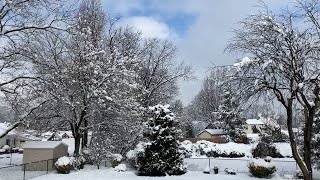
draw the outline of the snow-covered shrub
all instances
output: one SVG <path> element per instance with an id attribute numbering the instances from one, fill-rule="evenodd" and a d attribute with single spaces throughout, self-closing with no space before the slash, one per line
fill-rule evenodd
<path id="1" fill-rule="evenodd" d="M 79 156 L 74 158 L 70 158 L 70 160 L 74 169 L 76 168 L 77 169 L 83 169 L 84 167 L 84 166 L 86 159 L 81 155 Z"/>
<path id="2" fill-rule="evenodd" d="M 225 171 L 226 173 L 232 175 L 236 175 L 236 169 L 232 168 L 226 168 Z"/>
<path id="3" fill-rule="evenodd" d="M 196 152 L 196 148 L 197 149 L 199 148 L 194 147 L 193 143 L 191 141 L 187 140 L 186 140 L 182 142 L 181 141 L 179 148 L 180 152 L 181 151 L 185 158 L 190 158 L 193 154 L 195 149 Z"/>
<path id="4" fill-rule="evenodd" d="M 113 154 L 113 159 L 111 163 L 112 167 L 114 168 L 120 164 L 123 158 L 121 154 Z"/>
<path id="5" fill-rule="evenodd" d="M 126 165 L 124 164 L 120 164 L 115 167 L 114 168 L 115 171 L 119 172 L 123 172 L 127 170 Z"/>
<path id="6" fill-rule="evenodd" d="M 138 162 L 137 161 L 138 157 L 144 157 L 145 148 L 146 144 L 145 142 L 140 142 L 136 145 L 135 149 L 131 150 L 126 154 L 127 160 L 130 166 L 137 169 L 138 165 Z"/>
<path id="7" fill-rule="evenodd" d="M 138 175 L 155 176 L 176 175 L 180 175 L 186 173 L 186 168 L 183 162 L 184 155 L 179 151 L 179 144 L 176 139 L 178 131 L 177 126 L 178 122 L 174 119 L 173 115 L 170 111 L 167 106 L 158 105 L 149 108 L 150 110 L 151 117 L 144 125 L 144 130 L 143 135 L 147 140 L 148 142 L 143 144 L 143 151 L 140 153 L 134 154 L 136 158 L 136 167 L 138 171 Z"/>
<path id="8" fill-rule="evenodd" d="M 273 158 L 283 158 L 283 157 L 277 149 L 273 144 L 261 141 L 261 143 L 260 141 L 254 149 L 253 148 L 252 154 L 254 158 L 264 158 L 268 156 L 272 157 Z"/>
<path id="9" fill-rule="evenodd" d="M 65 174 L 69 174 L 72 168 L 72 163 L 68 157 L 64 156 L 62 157 L 60 157 L 57 161 L 56 160 L 55 167 L 58 172 L 58 173 Z"/>
<path id="10" fill-rule="evenodd" d="M 267 177 L 271 175 L 275 172 L 276 172 L 276 166 L 271 162 L 267 162 L 263 159 L 254 159 L 250 161 L 248 165 L 249 171 L 252 175 L 256 177 L 261 178 Z"/>
<path id="11" fill-rule="evenodd" d="M 10 150 L 10 146 L 9 145 L 5 145 L 1 148 L 4 149 L 7 151 Z"/>

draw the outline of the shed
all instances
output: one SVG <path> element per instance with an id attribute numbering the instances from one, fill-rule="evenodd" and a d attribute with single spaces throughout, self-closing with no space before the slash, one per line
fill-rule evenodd
<path id="1" fill-rule="evenodd" d="M 32 142 L 27 142 L 24 147 L 23 158 L 23 164 L 27 164 L 25 166 L 25 170 L 30 171 L 45 171 L 48 169 L 49 171 L 54 169 L 54 164 L 59 157 L 66 156 L 68 153 L 68 145 L 60 141 L 30 141 Z"/>
<path id="2" fill-rule="evenodd" d="M 211 139 L 211 142 L 219 143 L 223 143 L 225 142 L 225 138 L 224 136 L 228 134 L 222 129 L 205 129 L 199 133 L 197 137 L 200 138 L 202 138 L 204 140 Z"/>

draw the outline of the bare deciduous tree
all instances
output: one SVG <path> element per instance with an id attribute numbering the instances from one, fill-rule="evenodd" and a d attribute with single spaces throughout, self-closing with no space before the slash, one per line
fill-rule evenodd
<path id="1" fill-rule="evenodd" d="M 234 64 L 238 71 L 233 79 L 240 83 L 243 91 L 248 92 L 252 97 L 261 93 L 265 93 L 269 96 L 273 97 L 282 104 L 286 112 L 287 118 L 286 122 L 288 127 L 290 142 L 293 156 L 303 173 L 305 179 L 312 180 L 311 149 L 312 126 L 314 119 L 315 111 L 319 106 L 320 102 L 319 61 L 315 57 L 318 53 L 317 38 L 313 34 L 311 29 L 306 29 L 302 30 L 296 27 L 294 16 L 290 14 L 284 14 L 277 16 L 268 11 L 256 15 L 252 15 L 248 17 L 241 22 L 242 28 L 235 31 L 235 36 L 233 40 L 227 48 L 230 52 L 239 52 L 244 54 L 250 58 L 243 58 L 239 63 Z M 304 122 L 304 137 L 303 158 L 298 152 L 296 139 L 293 132 L 293 103 L 298 102 L 303 108 L 305 113 Z"/>

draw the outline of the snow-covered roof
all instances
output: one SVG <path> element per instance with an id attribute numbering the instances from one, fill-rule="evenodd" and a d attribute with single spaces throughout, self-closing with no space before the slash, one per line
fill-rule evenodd
<path id="1" fill-rule="evenodd" d="M 264 125 L 265 123 L 260 120 L 256 119 L 247 119 L 246 122 L 246 124 L 251 125 Z"/>
<path id="2" fill-rule="evenodd" d="M 212 135 L 223 135 L 227 133 L 222 129 L 206 129 L 203 131 L 205 131 Z M 202 130 L 201 134 L 203 132 Z"/>
<path id="3" fill-rule="evenodd" d="M 52 132 L 48 131 L 46 132 L 41 134 L 41 136 L 50 136 L 54 133 Z"/>
<path id="4" fill-rule="evenodd" d="M 29 141 L 31 142 L 26 142 L 25 146 L 24 144 L 24 149 L 52 149 L 56 147 L 61 144 L 64 144 L 65 146 L 69 146 L 68 145 L 60 141 Z"/>

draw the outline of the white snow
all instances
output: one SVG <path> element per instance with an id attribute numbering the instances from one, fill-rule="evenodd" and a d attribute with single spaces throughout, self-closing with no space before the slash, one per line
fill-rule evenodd
<path id="1" fill-rule="evenodd" d="M 74 138 L 69 138 L 65 139 L 62 139 L 62 142 L 66 144 L 67 146 L 68 144 L 68 153 L 69 155 L 73 155 L 75 146 L 75 142 Z"/>
<path id="2" fill-rule="evenodd" d="M 120 164 L 114 168 L 115 171 L 120 172 L 124 172 L 128 169 L 127 168 L 125 164 Z"/>
<path id="3" fill-rule="evenodd" d="M 302 89 L 304 87 L 304 83 L 299 83 L 298 85 L 299 89 Z"/>
<path id="4" fill-rule="evenodd" d="M 248 125 L 264 125 L 265 123 L 260 120 L 256 119 L 247 119 L 246 122 Z"/>
<path id="5" fill-rule="evenodd" d="M 123 158 L 121 154 L 113 154 L 114 160 L 119 161 L 119 162 L 122 161 Z"/>
<path id="6" fill-rule="evenodd" d="M 292 157 L 292 152 L 291 147 L 289 143 L 274 143 L 274 144 L 276 148 L 282 156 L 287 157 Z"/>
<path id="7" fill-rule="evenodd" d="M 61 157 L 60 157 L 55 164 L 57 166 L 71 165 L 71 162 L 69 158 L 65 156 Z"/>
<path id="8" fill-rule="evenodd" d="M 250 64 L 254 61 L 252 60 L 248 57 L 244 57 L 242 60 L 237 63 L 236 62 L 233 66 L 241 68 L 242 67 Z"/>
<path id="9" fill-rule="evenodd" d="M 197 179 L 206 180 L 218 179 L 225 180 L 233 180 L 238 179 L 236 180 L 259 179 L 253 177 L 248 173 L 237 173 L 237 175 L 228 175 L 224 172 L 219 171 L 219 174 L 205 174 L 201 171 L 196 172 L 192 171 L 180 176 L 153 177 L 143 176 L 136 176 L 133 171 L 128 171 L 121 173 L 119 173 L 110 168 L 97 170 L 99 169 L 89 169 L 85 168 L 86 169 L 75 172 L 71 172 L 70 174 L 50 174 L 41 176 L 33 179 L 34 180 L 90 180 L 88 179 L 97 180 L 115 179 L 120 180 L 163 180 L 163 179 L 170 180 L 193 180 Z M 277 175 L 270 179 L 273 180 L 281 180 L 282 178 Z"/>
<path id="10" fill-rule="evenodd" d="M 202 140 L 195 143 L 191 143 L 191 142 L 187 140 L 182 142 L 181 141 L 181 146 L 184 150 L 185 148 L 186 153 L 193 157 L 199 157 L 200 155 L 201 154 L 195 154 L 201 150 L 206 153 L 211 151 L 215 151 L 221 153 L 230 154 L 231 152 L 239 154 L 244 154 L 245 157 L 252 157 L 252 151 L 255 147 L 257 143 L 249 144 L 236 143 L 232 142 L 219 144 L 220 143 L 214 143 L 207 141 Z M 292 155 L 291 148 L 289 143 L 274 143 L 280 154 L 285 157 L 292 157 Z M 131 153 L 133 152 L 129 152 L 129 154 Z"/>
<path id="11" fill-rule="evenodd" d="M 0 134 L 3 134 L 10 126 L 10 124 L 5 122 L 4 123 L 0 123 Z M 15 134 L 15 131 L 14 130 L 8 133 L 9 134 Z"/>
<path id="12" fill-rule="evenodd" d="M 51 149 L 56 147 L 61 144 L 65 144 L 67 147 L 68 145 L 60 141 L 28 141 L 30 142 L 26 142 L 25 146 L 24 144 L 24 149 Z"/>

